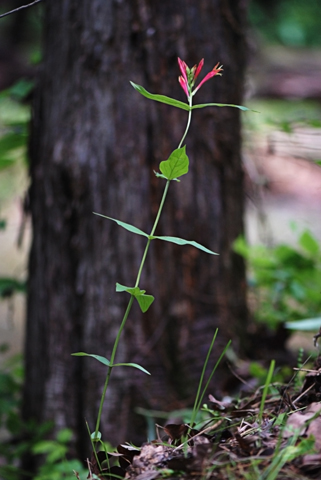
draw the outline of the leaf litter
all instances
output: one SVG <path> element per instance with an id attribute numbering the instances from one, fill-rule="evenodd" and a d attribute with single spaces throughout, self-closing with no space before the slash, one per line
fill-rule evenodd
<path id="1" fill-rule="evenodd" d="M 286 386 L 274 385 L 273 392 L 266 396 L 262 415 L 262 402 L 263 388 L 257 389 L 252 395 L 239 399 L 217 400 L 213 395 L 209 395 L 206 410 L 212 417 L 199 429 L 186 424 L 168 424 L 163 427 L 158 426 L 158 439 L 144 444 L 139 448 L 127 444 L 119 445 L 114 453 L 101 451 L 89 461 L 89 479 L 103 479 L 124 478 L 130 480 L 151 480 L 164 478 L 194 480 L 214 480 L 241 479 L 254 480 L 321 479 L 321 356 L 318 356 L 311 370 L 297 369 L 307 373 L 300 389 L 295 381 Z M 110 466 L 112 457 L 118 461 L 119 465 Z"/>

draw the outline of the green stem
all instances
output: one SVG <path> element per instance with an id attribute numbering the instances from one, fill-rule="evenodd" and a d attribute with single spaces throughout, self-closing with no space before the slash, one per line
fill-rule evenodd
<path id="1" fill-rule="evenodd" d="M 181 148 L 183 141 L 184 141 L 189 129 L 191 121 L 192 111 L 191 106 L 192 108 L 192 95 L 190 95 L 189 100 L 189 105 L 190 109 L 189 111 L 187 125 L 185 131 L 181 140 L 179 143 L 178 148 Z"/>
<path id="2" fill-rule="evenodd" d="M 151 231 L 150 236 L 151 237 L 153 236 L 157 227 L 163 207 L 165 202 L 169 187 L 170 181 L 171 180 L 167 180 L 161 201 L 154 224 Z M 143 268 L 147 255 L 150 244 L 152 239 L 150 237 L 147 242 L 143 256 L 141 262 L 137 276 L 135 287 L 138 287 Z"/>
<path id="3" fill-rule="evenodd" d="M 100 424 L 103 406 L 109 381 L 111 374 L 118 346 L 120 340 L 121 334 L 126 322 L 130 312 L 134 298 L 131 294 L 130 299 L 123 318 L 115 340 L 110 360 L 110 366 L 109 366 L 102 394 L 98 413 L 95 430 L 95 438 L 97 438 Z"/>
<path id="4" fill-rule="evenodd" d="M 134 297 L 132 294 L 130 299 L 120 326 L 114 343 L 107 374 L 101 398 L 95 429 L 95 438 L 98 438 L 98 435 L 103 407 L 109 382 L 117 350 L 121 335 L 126 323 L 133 303 Z M 150 235 L 152 237 L 154 234 L 157 227 L 169 188 L 170 180 L 167 180 L 157 214 Z M 149 237 L 142 257 L 135 284 L 135 287 L 138 287 L 144 265 L 152 238 Z M 189 111 L 186 129 L 179 143 L 178 148 L 180 148 L 188 132 L 191 122 L 192 110 L 190 109 Z M 192 95 L 189 98 L 189 106 L 192 107 Z"/>

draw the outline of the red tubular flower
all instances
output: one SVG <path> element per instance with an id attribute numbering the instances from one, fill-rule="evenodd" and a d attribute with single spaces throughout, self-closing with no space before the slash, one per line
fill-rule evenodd
<path id="1" fill-rule="evenodd" d="M 181 72 L 186 83 L 187 85 L 188 81 L 187 78 L 187 74 L 188 68 L 186 63 L 179 58 L 178 57 L 178 61 Z"/>
<path id="2" fill-rule="evenodd" d="M 204 83 L 211 78 L 216 75 L 221 75 L 221 70 L 222 72 L 223 68 L 222 66 L 219 66 L 219 61 L 215 66 L 212 71 L 209 72 L 199 84 L 193 92 L 194 95 Z"/>
<path id="3" fill-rule="evenodd" d="M 204 64 L 204 59 L 202 59 L 199 63 L 199 65 L 198 65 L 194 74 L 194 81 L 196 80 L 198 76 L 201 71 Z"/>
<path id="4" fill-rule="evenodd" d="M 185 62 L 178 58 L 178 62 L 182 75 L 178 79 L 180 84 L 188 98 L 196 93 L 203 84 L 212 77 L 216 75 L 221 75 L 221 72 L 224 68 L 217 63 L 213 70 L 207 74 L 197 87 L 192 91 L 196 80 L 201 71 L 204 64 L 204 59 L 201 60 L 198 65 L 194 65 L 190 70 Z"/>
<path id="5" fill-rule="evenodd" d="M 180 84 L 184 91 L 187 96 L 188 97 L 189 97 L 188 86 L 187 88 L 187 83 L 183 77 L 184 76 L 179 76 L 179 78 L 178 79 Z"/>

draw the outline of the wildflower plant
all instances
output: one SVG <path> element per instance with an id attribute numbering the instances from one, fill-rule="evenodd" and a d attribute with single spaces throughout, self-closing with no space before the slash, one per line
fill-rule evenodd
<path id="1" fill-rule="evenodd" d="M 99 431 L 102 412 L 108 386 L 113 368 L 120 366 L 134 367 L 147 374 L 151 374 L 140 365 L 133 363 L 116 363 L 116 355 L 121 335 L 126 323 L 134 301 L 137 301 L 142 312 L 146 312 L 154 301 L 154 296 L 140 288 L 140 281 L 143 269 L 151 242 L 157 240 L 165 241 L 179 245 L 190 245 L 211 255 L 218 254 L 195 241 L 169 236 L 156 236 L 156 231 L 165 202 L 171 181 L 180 182 L 179 178 L 188 173 L 189 159 L 186 153 L 186 145 L 183 145 L 190 127 L 193 110 L 201 108 L 214 106 L 219 107 L 234 107 L 244 111 L 249 109 L 238 105 L 211 103 L 193 105 L 193 97 L 204 83 L 213 77 L 222 74 L 223 68 L 217 63 L 213 69 L 195 86 L 204 64 L 204 58 L 190 69 L 185 62 L 178 58 L 178 63 L 181 74 L 178 80 L 187 98 L 187 103 L 163 95 L 151 94 L 140 85 L 130 82 L 134 89 L 146 98 L 188 111 L 186 128 L 177 147 L 170 155 L 168 159 L 160 162 L 159 172 L 154 172 L 156 177 L 165 180 L 165 185 L 155 220 L 150 233 L 145 232 L 132 225 L 111 217 L 94 212 L 95 214 L 115 222 L 120 226 L 130 232 L 146 238 L 146 245 L 144 250 L 134 286 L 127 286 L 116 283 L 116 292 L 126 292 L 131 296 L 118 330 L 111 354 L 109 359 L 98 355 L 79 352 L 71 355 L 93 357 L 107 367 L 107 372 L 96 423 L 95 431 L 91 435 L 92 442 L 101 442 L 101 435 Z"/>

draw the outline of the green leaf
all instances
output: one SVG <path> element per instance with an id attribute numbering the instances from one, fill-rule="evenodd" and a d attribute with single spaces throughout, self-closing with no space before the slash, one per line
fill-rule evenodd
<path id="1" fill-rule="evenodd" d="M 150 295 L 145 295 L 146 290 L 142 290 L 138 287 L 129 287 L 116 283 L 116 292 L 127 292 L 132 295 L 136 298 L 143 313 L 145 313 L 153 302 L 154 301 L 154 297 Z"/>
<path id="2" fill-rule="evenodd" d="M 169 180 L 173 180 L 187 173 L 188 173 L 189 160 L 186 154 L 186 145 L 173 151 L 168 159 L 168 160 L 160 162 L 160 170 L 165 177 Z"/>
<path id="3" fill-rule="evenodd" d="M 61 430 L 58 432 L 56 437 L 58 442 L 63 443 L 67 443 L 71 441 L 73 436 L 73 431 L 68 428 L 63 428 L 65 429 Z"/>
<path id="4" fill-rule="evenodd" d="M 94 214 L 113 221 L 125 229 L 133 233 L 144 236 L 148 238 L 150 236 L 144 232 L 136 227 L 132 225 L 126 223 L 110 217 L 94 212 L 93 211 Z"/>
<path id="5" fill-rule="evenodd" d="M 2 156 L 4 152 L 7 152 L 25 146 L 28 139 L 28 137 L 27 133 L 23 134 L 18 134 L 14 132 L 10 132 L 4 136 L 0 139 L 0 148 L 1 154 Z"/>
<path id="6" fill-rule="evenodd" d="M 110 362 L 107 358 L 97 355 L 92 354 L 88 354 L 84 352 L 79 352 L 71 354 L 73 356 L 85 356 L 94 358 L 106 366 L 110 366 Z"/>
<path id="7" fill-rule="evenodd" d="M 312 255 L 317 255 L 319 252 L 319 245 L 317 241 L 311 234 L 308 230 L 307 230 L 302 233 L 302 234 L 299 239 L 299 243 L 301 246 L 303 248 L 309 253 Z"/>
<path id="8" fill-rule="evenodd" d="M 141 86 L 134 83 L 130 81 L 130 82 L 134 89 L 140 93 L 140 94 L 149 99 L 173 106 L 184 110 L 189 111 L 190 109 L 189 105 L 185 103 L 171 98 L 163 95 L 153 94 L 152 94 L 148 92 Z"/>
<path id="9" fill-rule="evenodd" d="M 137 368 L 145 373 L 150 374 L 149 372 L 139 365 L 135 363 L 121 363 L 113 364 L 111 365 L 109 360 L 106 358 L 98 355 L 83 353 L 85 352 L 76 352 L 78 353 L 73 353 L 72 356 L 86 356 L 95 358 L 97 360 L 106 366 L 112 367 L 123 366 L 130 366 L 136 368 Z"/>
<path id="10" fill-rule="evenodd" d="M 233 251 L 242 256 L 247 260 L 248 260 L 251 252 L 251 250 L 245 239 L 241 234 L 240 236 L 236 238 L 236 239 L 233 243 Z"/>
<path id="11" fill-rule="evenodd" d="M 318 318 L 310 318 L 302 320 L 294 321 L 285 323 L 285 328 L 293 330 L 307 331 L 311 331 L 318 330 L 321 326 L 321 317 L 316 317 Z"/>
<path id="12" fill-rule="evenodd" d="M 196 105 L 191 107 L 186 103 L 171 98 L 163 95 L 153 94 L 146 91 L 142 86 L 138 85 L 133 82 L 130 82 L 134 89 L 147 98 L 182 109 L 188 111 L 195 109 L 203 108 L 208 106 L 227 107 L 232 107 L 237 108 L 243 111 L 254 111 L 246 107 L 232 104 L 209 103 Z"/>
<path id="13" fill-rule="evenodd" d="M 211 106 L 224 107 L 230 107 L 237 108 L 243 111 L 254 111 L 244 106 L 237 105 L 231 104 L 210 103 L 205 103 L 207 104 L 200 104 L 194 105 L 190 108 L 193 110 Z M 256 113 L 258 113 L 257 111 Z"/>
<path id="14" fill-rule="evenodd" d="M 180 245 L 191 245 L 198 249 L 199 249 L 207 253 L 214 255 L 220 255 L 210 250 L 198 243 L 194 241 L 190 241 L 182 239 L 177 237 L 165 236 L 153 236 L 152 239 L 158 239 Z"/>
<path id="15" fill-rule="evenodd" d="M 49 453 L 54 450 L 57 445 L 55 441 L 51 440 L 42 440 L 34 445 L 32 448 L 32 452 L 37 455 L 38 454 L 44 454 Z"/>
<path id="16" fill-rule="evenodd" d="M 150 306 L 153 302 L 154 301 L 154 297 L 152 295 L 148 295 L 143 294 L 136 296 L 136 298 L 143 313 L 144 313 L 148 310 Z"/>
<path id="17" fill-rule="evenodd" d="M 8 297 L 15 293 L 16 292 L 26 292 L 26 282 L 20 281 L 13 278 L 1 277 L 0 280 L 0 297 Z"/>
<path id="18" fill-rule="evenodd" d="M 139 287 L 129 287 L 116 283 L 116 292 L 127 292 L 135 296 L 140 295 L 146 291 L 140 291 Z"/>
<path id="19" fill-rule="evenodd" d="M 26 144 L 28 137 L 27 133 L 10 132 L 2 137 L 0 140 L 0 169 L 4 169 L 13 165 L 20 157 L 15 154 L 19 148 L 26 147 Z"/>
<path id="20" fill-rule="evenodd" d="M 100 441 L 102 437 L 101 433 L 99 430 L 96 434 L 95 430 L 90 436 L 93 441 L 96 442 Z"/>
<path id="21" fill-rule="evenodd" d="M 151 375 L 150 372 L 149 372 L 141 366 L 135 363 L 119 363 L 111 365 L 112 367 L 123 366 L 127 366 L 131 367 L 136 368 L 149 375 Z"/>
<path id="22" fill-rule="evenodd" d="M 30 94 L 34 87 L 34 81 L 32 80 L 21 79 L 12 86 L 9 90 L 10 94 L 16 98 L 20 101 L 24 99 Z"/>

